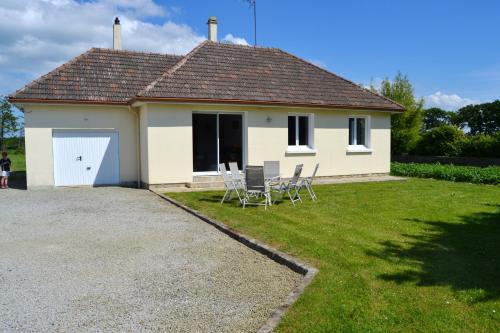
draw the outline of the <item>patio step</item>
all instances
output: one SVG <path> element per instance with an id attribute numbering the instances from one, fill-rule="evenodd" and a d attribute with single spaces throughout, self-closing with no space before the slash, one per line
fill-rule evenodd
<path id="1" fill-rule="evenodd" d="M 221 182 L 223 181 L 222 176 L 218 175 L 213 175 L 215 176 L 193 176 L 193 183 L 202 182 Z"/>
<path id="2" fill-rule="evenodd" d="M 224 183 L 222 177 L 219 175 L 215 175 L 213 176 L 194 176 L 193 178 L 193 182 L 187 184 L 185 185 L 189 188 L 197 189 L 195 188 L 224 188 Z"/>
<path id="3" fill-rule="evenodd" d="M 224 188 L 224 182 L 220 181 L 221 182 L 196 182 L 188 183 L 186 186 L 189 188 L 207 188 L 220 189 Z"/>

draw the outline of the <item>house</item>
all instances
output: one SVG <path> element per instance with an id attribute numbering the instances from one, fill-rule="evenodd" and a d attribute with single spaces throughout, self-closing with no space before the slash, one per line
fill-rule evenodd
<path id="1" fill-rule="evenodd" d="M 390 114 L 404 111 L 402 106 L 280 49 L 226 44 L 217 42 L 215 17 L 209 20 L 209 38 L 184 56 L 127 51 L 121 50 L 120 22 L 116 21 L 114 27 L 114 49 L 93 48 L 29 84 L 8 97 L 25 113 L 27 187 L 114 184 L 130 185 L 175 184 L 191 183 L 194 176 L 217 175 L 219 162 L 237 161 L 241 169 L 246 164 L 262 164 L 264 160 L 279 160 L 284 175 L 291 175 L 296 164 L 303 163 L 305 175 L 311 173 L 315 163 L 320 163 L 319 176 L 351 175 L 388 173 L 390 169 Z"/>

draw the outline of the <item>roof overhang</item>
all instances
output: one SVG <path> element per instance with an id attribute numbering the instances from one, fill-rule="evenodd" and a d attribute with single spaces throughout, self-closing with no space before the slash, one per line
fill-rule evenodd
<path id="1" fill-rule="evenodd" d="M 396 113 L 400 113 L 405 111 L 403 108 L 399 109 L 380 108 L 371 106 L 357 105 L 343 105 L 337 104 L 333 105 L 309 103 L 295 103 L 275 101 L 259 101 L 228 99 L 214 99 L 170 98 L 159 98 L 137 97 L 127 102 L 120 102 L 92 100 L 67 100 L 45 99 L 18 99 L 8 97 L 9 102 L 16 105 L 43 104 L 99 105 L 116 106 L 127 106 L 138 107 L 147 103 L 166 103 L 183 104 L 187 103 L 194 104 L 212 104 L 235 105 L 257 106 L 262 107 L 268 106 L 271 107 L 278 107 L 276 106 L 286 107 L 324 109 L 364 110 L 369 111 L 374 111 Z"/>
<path id="2" fill-rule="evenodd" d="M 256 101 L 248 100 L 226 99 L 203 99 L 195 98 L 197 99 L 187 98 L 160 98 L 136 97 L 131 102 L 132 107 L 137 107 L 149 103 L 173 103 L 178 104 L 182 103 L 201 104 L 247 105 L 248 106 L 267 106 L 274 107 L 278 106 L 291 107 L 314 108 L 319 109 L 335 109 L 356 110 L 379 111 L 394 113 L 401 113 L 406 110 L 403 108 L 397 109 L 381 108 L 370 106 L 365 106 L 361 105 L 357 106 L 349 105 L 333 105 L 309 103 L 295 103 L 275 101 Z"/>
<path id="3" fill-rule="evenodd" d="M 130 104 L 127 102 L 119 102 L 101 101 L 95 100 L 97 101 L 87 100 L 70 100 L 48 99 L 20 99 L 8 97 L 7 100 L 11 103 L 17 105 L 40 104 L 69 104 L 92 105 L 102 105 L 127 106 Z"/>

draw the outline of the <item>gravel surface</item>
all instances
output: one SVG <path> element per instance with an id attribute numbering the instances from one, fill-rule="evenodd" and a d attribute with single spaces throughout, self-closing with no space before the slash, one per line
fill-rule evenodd
<path id="1" fill-rule="evenodd" d="M 169 204 L 147 191 L 121 188 L 68 188 L 49 190 L 0 190 L 0 331 L 158 331 L 181 332 L 255 332 L 274 311 L 303 277 L 233 240 L 216 229 Z"/>

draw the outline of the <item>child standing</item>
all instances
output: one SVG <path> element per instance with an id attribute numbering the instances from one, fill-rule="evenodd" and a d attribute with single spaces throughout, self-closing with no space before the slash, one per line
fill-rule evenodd
<path id="1" fill-rule="evenodd" d="M 8 156 L 7 152 L 2 152 L 2 159 L 0 159 L 0 166 L 1 174 L 0 185 L 2 189 L 7 189 L 8 187 L 8 178 L 10 174 L 10 171 L 11 161 L 8 157 Z"/>

